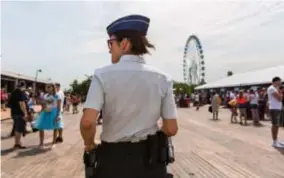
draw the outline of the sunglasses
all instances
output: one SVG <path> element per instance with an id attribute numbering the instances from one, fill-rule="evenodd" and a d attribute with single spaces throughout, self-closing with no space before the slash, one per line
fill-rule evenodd
<path id="1" fill-rule="evenodd" d="M 116 38 L 112 38 L 112 39 L 107 40 L 107 44 L 109 49 L 111 49 L 114 42 L 118 40 Z"/>

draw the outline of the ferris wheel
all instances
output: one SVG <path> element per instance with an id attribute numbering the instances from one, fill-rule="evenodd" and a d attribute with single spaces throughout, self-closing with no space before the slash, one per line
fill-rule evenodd
<path id="1" fill-rule="evenodd" d="M 183 62 L 183 74 L 185 83 L 189 84 L 193 84 L 196 85 L 201 84 L 205 82 L 205 65 L 203 51 L 200 41 L 197 36 L 193 35 L 191 35 L 187 40 L 184 51 Z"/>

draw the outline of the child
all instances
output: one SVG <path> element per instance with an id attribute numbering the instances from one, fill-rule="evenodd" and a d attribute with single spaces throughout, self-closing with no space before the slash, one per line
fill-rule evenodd
<path id="1" fill-rule="evenodd" d="M 52 147 L 54 147 L 56 143 L 57 133 L 56 129 L 61 128 L 63 124 L 60 116 L 61 112 L 60 113 L 61 105 L 61 100 L 59 100 L 59 98 L 56 94 L 56 89 L 54 85 L 50 84 L 51 85 L 47 85 L 46 90 L 47 94 L 45 95 L 44 100 L 42 104 L 43 108 L 35 124 L 35 126 L 39 131 L 40 141 L 40 145 L 38 145 L 42 148 L 43 147 L 44 139 L 44 131 L 47 130 L 53 130 L 53 138 Z"/>

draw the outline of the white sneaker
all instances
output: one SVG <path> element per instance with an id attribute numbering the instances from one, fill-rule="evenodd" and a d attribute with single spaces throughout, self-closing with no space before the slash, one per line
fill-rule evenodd
<path id="1" fill-rule="evenodd" d="M 278 142 L 273 142 L 272 146 L 276 148 L 284 148 L 284 145 L 283 145 Z"/>
<path id="2" fill-rule="evenodd" d="M 284 146 L 284 142 L 282 141 L 278 142 L 280 145 Z"/>

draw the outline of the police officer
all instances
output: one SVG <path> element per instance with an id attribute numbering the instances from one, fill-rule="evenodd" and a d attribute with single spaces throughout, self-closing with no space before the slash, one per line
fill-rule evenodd
<path id="1" fill-rule="evenodd" d="M 150 161 L 154 166 L 148 166 L 147 150 L 147 138 L 154 135 L 160 130 L 169 137 L 176 135 L 178 129 L 176 120 L 177 114 L 173 91 L 173 82 L 170 77 L 157 69 L 147 64 L 142 56 L 150 52 L 147 50 L 154 47 L 146 37 L 150 21 L 147 17 L 139 15 L 130 15 L 116 20 L 107 27 L 109 38 L 107 42 L 111 55 L 112 65 L 106 66 L 95 70 L 84 107 L 84 112 L 81 121 L 80 127 L 85 146 L 85 151 L 89 151 L 96 147 L 94 142 L 94 138 L 96 131 L 96 120 L 102 108 L 103 111 L 104 121 L 102 126 L 101 143 L 98 150 L 98 160 L 96 170 L 96 178 L 103 178 L 164 178 L 166 175 L 166 165 L 162 163 L 156 163 L 156 158 Z M 162 127 L 158 128 L 157 121 L 162 118 Z M 156 150 L 152 152 L 156 155 Z"/>

